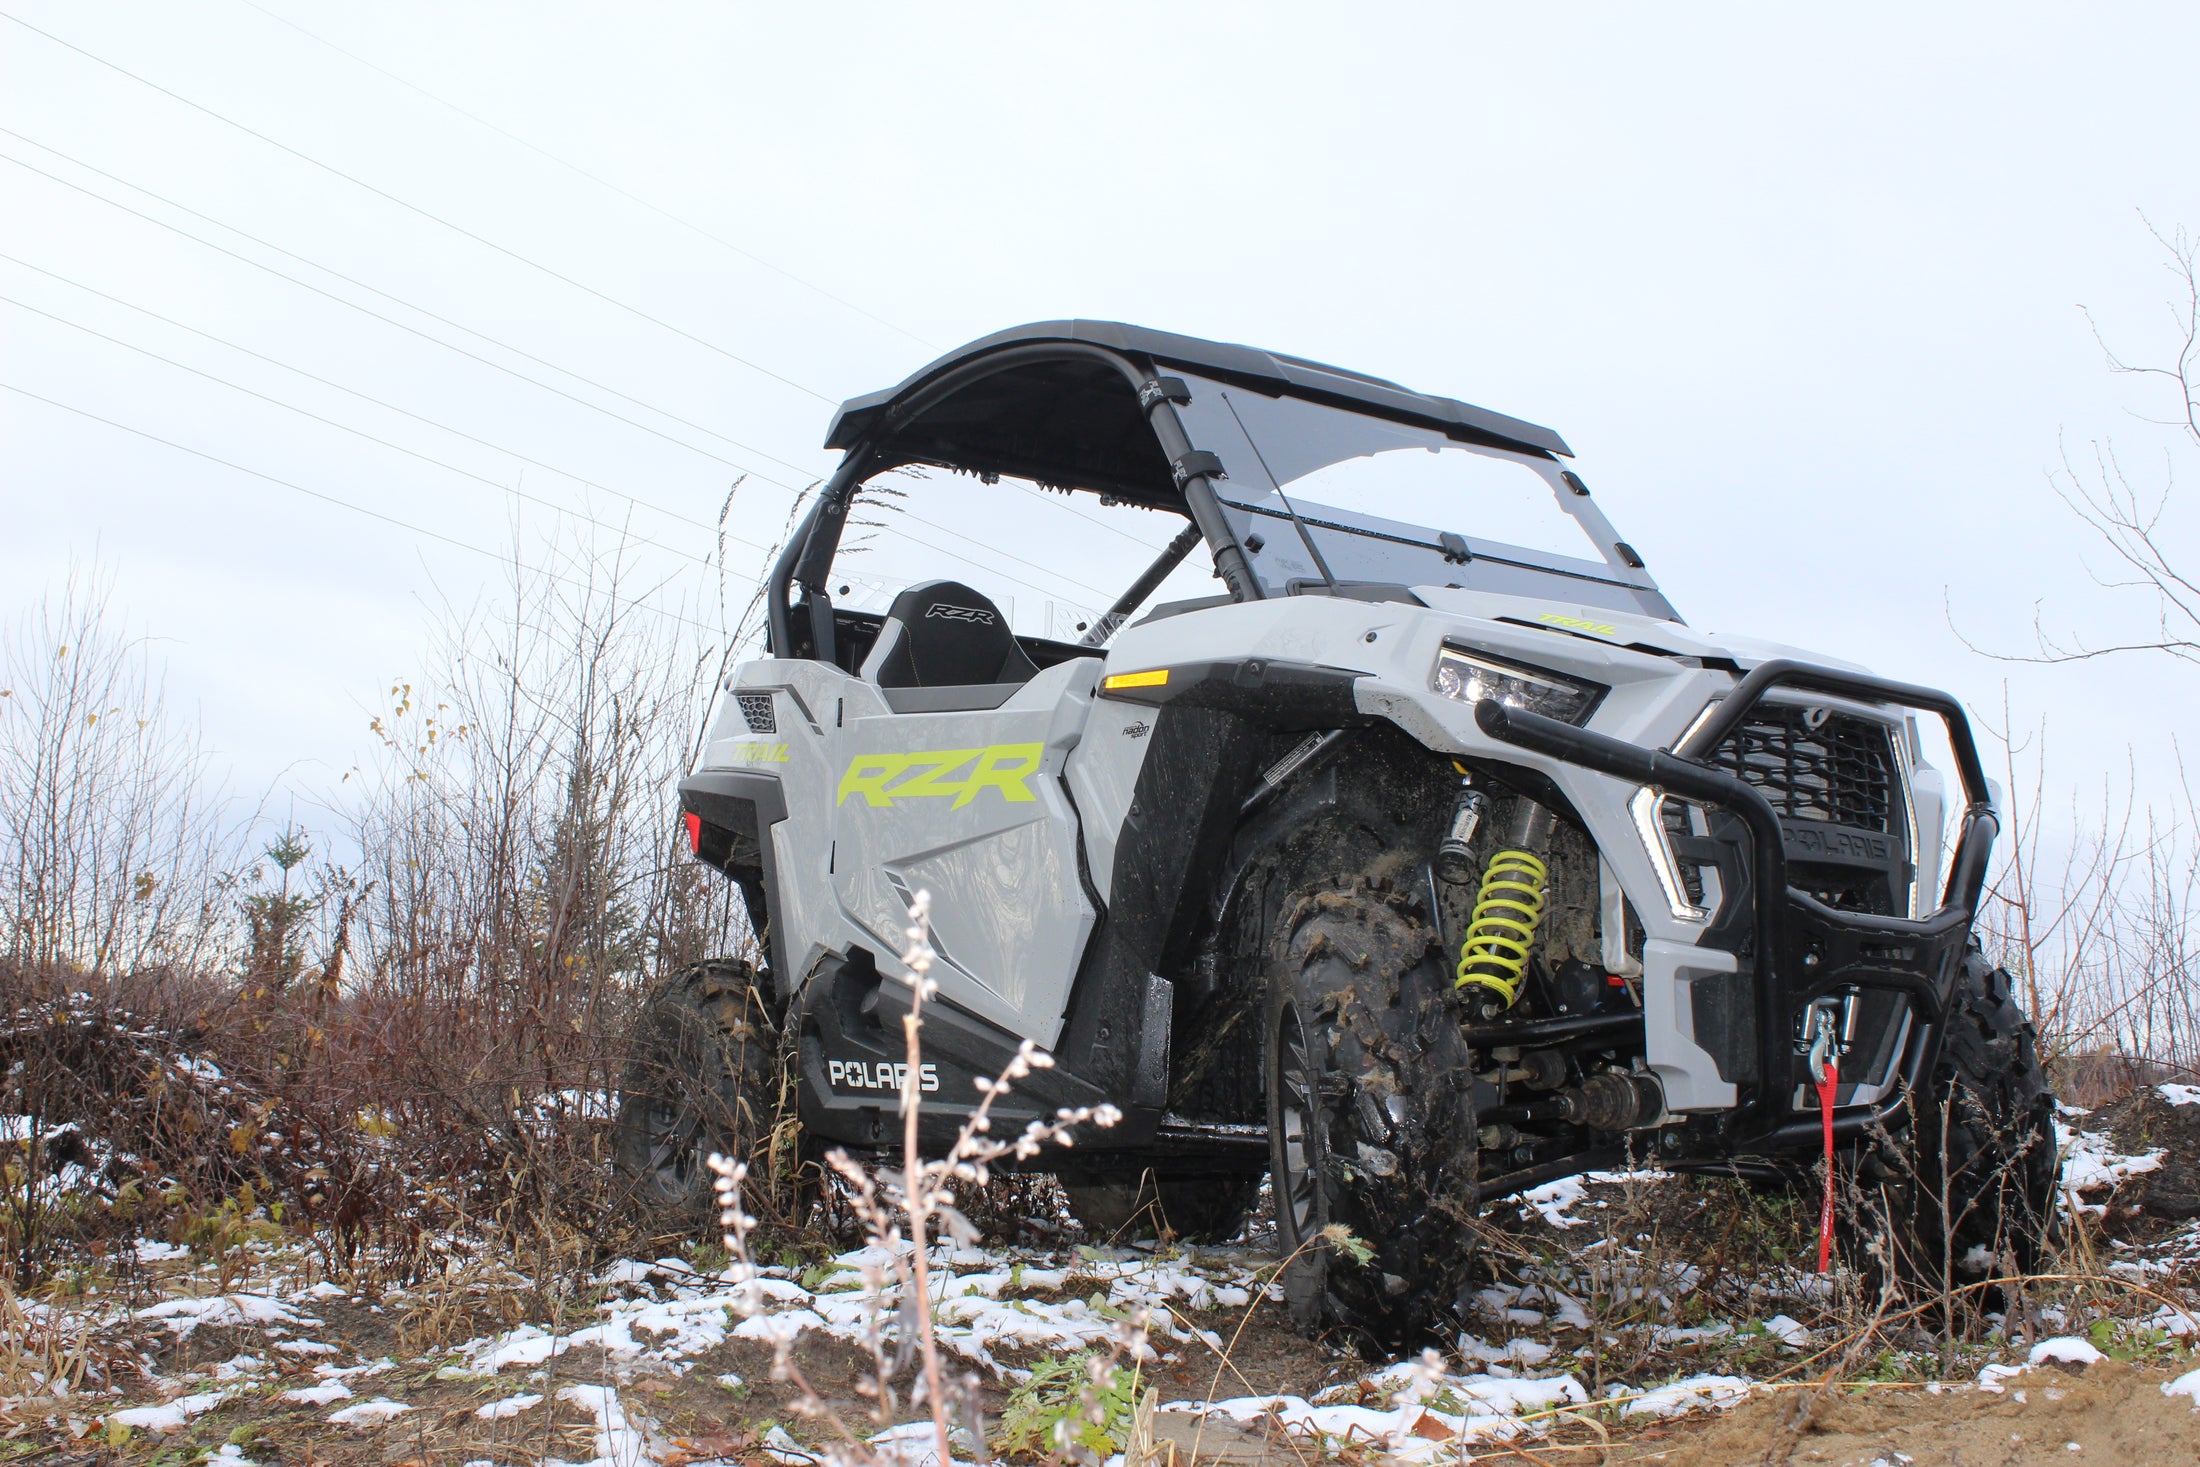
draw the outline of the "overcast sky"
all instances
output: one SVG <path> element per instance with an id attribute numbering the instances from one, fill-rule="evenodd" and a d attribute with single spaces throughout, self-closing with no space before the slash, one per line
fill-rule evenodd
<path id="1" fill-rule="evenodd" d="M 956 343 L 1029 319 L 1115 318 L 1323 359 L 1557 427 L 1605 508 L 1690 623 L 1815 647 L 1998 709 L 2005 678 L 2022 722 L 2049 716 L 2066 786 L 2137 757 L 2148 794 L 2170 791 L 2172 718 L 2192 704 L 2193 677 L 2161 661 L 2011 668 L 1962 643 L 2026 651 L 2033 617 L 2107 637 L 2145 612 L 2089 586 L 2084 537 L 2047 482 L 2062 453 L 2111 435 L 2144 482 L 2158 483 L 2172 439 L 2139 418 L 2171 406 L 2105 371 L 2080 303 L 2130 355 L 2167 354 L 2170 281 L 2140 219 L 2200 226 L 2191 70 L 2200 20 L 2194 6 L 1771 7 L 788 5 L 327 4 L 317 0 L 80 4 L 1 0 L 0 380 L 76 410 L 0 391 L 0 611 L 13 612 L 95 557 L 245 788 L 287 776 L 322 791 L 361 752 L 376 692 L 423 663 L 423 602 L 478 594 L 513 526 L 553 517 L 509 488 L 630 526 L 675 586 L 697 584 L 719 501 L 745 471 L 733 533 L 770 541 L 794 487 L 831 467 L 820 443 L 835 401 L 889 384 Z M 126 427 L 394 518 L 402 528 L 127 432 Z M 428 463 L 225 386 L 241 386 L 453 466 Z M 2171 532 L 2200 561 L 2191 503 Z"/>

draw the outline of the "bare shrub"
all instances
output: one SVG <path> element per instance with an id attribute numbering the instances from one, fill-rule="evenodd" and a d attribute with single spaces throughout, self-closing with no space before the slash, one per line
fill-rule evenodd
<path id="1" fill-rule="evenodd" d="M 114 622 L 110 581 L 95 570 L 80 569 L 0 635 L 0 945 L 17 971 L 142 972 L 161 967 L 195 971 L 219 962 L 234 932 L 236 915 L 226 897 L 239 852 L 226 801 L 211 774 L 196 730 L 172 714 L 146 639 L 125 634 Z"/>

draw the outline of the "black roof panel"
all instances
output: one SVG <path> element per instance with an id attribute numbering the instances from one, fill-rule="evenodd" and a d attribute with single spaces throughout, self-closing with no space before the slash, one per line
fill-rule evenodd
<path id="1" fill-rule="evenodd" d="M 945 371 L 999 349 L 1054 340 L 1083 342 L 1252 386 L 1274 394 L 1307 397 L 1365 409 L 1382 416 L 1447 429 L 1462 429 L 1476 439 L 1570 458 L 1571 450 L 1555 431 L 1454 400 L 1417 393 L 1389 381 L 1303 359 L 1236 344 L 1220 343 L 1115 322 L 1053 321 L 1025 325 L 998 332 L 950 352 L 892 388 L 849 399 L 837 413 L 824 446 L 844 450 L 858 441 L 888 405 Z"/>

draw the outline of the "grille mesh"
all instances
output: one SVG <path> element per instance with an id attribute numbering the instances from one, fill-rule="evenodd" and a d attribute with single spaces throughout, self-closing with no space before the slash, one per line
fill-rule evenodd
<path id="1" fill-rule="evenodd" d="M 750 732 L 760 734 L 771 734 L 777 732 L 772 694 L 743 692 L 735 695 L 742 717 Z"/>
<path id="2" fill-rule="evenodd" d="M 1887 725 L 1838 711 L 1816 710 L 1789 704 L 1761 703 L 1713 754 L 1712 762 L 1759 788 L 1782 817 L 1826 822 L 1888 834 L 1896 833 L 1894 820 L 1898 778 Z"/>

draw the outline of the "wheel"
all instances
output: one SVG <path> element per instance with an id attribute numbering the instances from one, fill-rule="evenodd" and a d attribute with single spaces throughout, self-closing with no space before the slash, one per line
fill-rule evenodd
<path id="1" fill-rule="evenodd" d="M 650 995 L 637 1022 L 621 1084 L 615 1142 L 615 1157 L 638 1206 L 647 1216 L 689 1225 L 714 1222 L 718 1211 L 708 1158 L 714 1151 L 752 1161 L 770 1138 L 777 1109 L 778 1032 L 747 962 L 724 960 L 701 963 L 679 971 Z"/>
<path id="2" fill-rule="evenodd" d="M 2039 1059 L 2036 1030 L 2019 1005 L 2011 976 L 1974 950 L 1963 959 L 1928 1103 L 1919 1106 L 1885 1189 L 1897 1266 L 1903 1279 L 1931 1295 L 1985 1276 L 2033 1272 L 2050 1240 L 2059 1167 L 2052 1095 Z"/>
<path id="3" fill-rule="evenodd" d="M 1148 1169 L 1133 1177 L 1081 1171 L 1057 1173 L 1072 1214 L 1096 1244 L 1161 1233 L 1192 1243 L 1224 1243 L 1238 1234 L 1258 1197 L 1261 1176 L 1173 1176 Z"/>
<path id="4" fill-rule="evenodd" d="M 1289 1261 L 1281 1279 L 1296 1324 L 1308 1333 L 1341 1332 L 1368 1354 L 1434 1341 L 1455 1325 L 1471 1259 L 1478 1151 L 1469 1056 L 1460 1031 L 1460 1011 L 1429 931 L 1402 898 L 1359 880 L 1312 887 L 1286 902 L 1271 945 L 1264 1033 L 1271 1162 L 1280 1249 Z M 1324 1233 L 1340 1224 L 1372 1253 L 1359 1264 Z"/>

